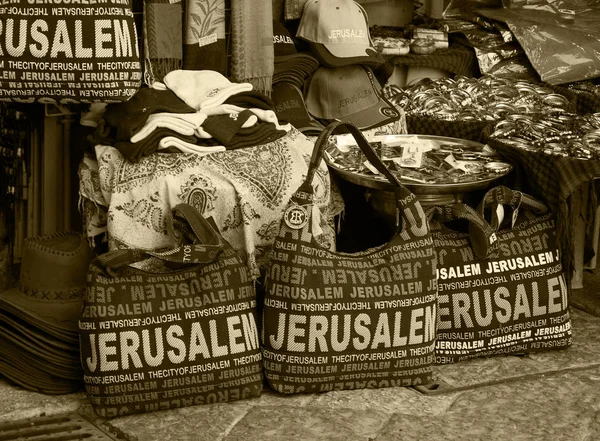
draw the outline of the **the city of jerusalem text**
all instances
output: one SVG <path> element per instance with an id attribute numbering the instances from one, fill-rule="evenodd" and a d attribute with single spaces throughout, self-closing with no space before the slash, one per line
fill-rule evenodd
<path id="1" fill-rule="evenodd" d="M 108 103 L 129 99 L 138 90 L 142 80 L 142 70 L 137 33 L 129 0 L 1 0 L 0 6 L 0 101 L 27 101 L 36 98 L 43 102 L 60 102 L 64 103 L 91 102 L 104 97 Z"/>

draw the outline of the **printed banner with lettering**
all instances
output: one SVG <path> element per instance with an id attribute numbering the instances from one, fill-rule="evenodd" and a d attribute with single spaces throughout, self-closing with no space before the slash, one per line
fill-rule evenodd
<path id="1" fill-rule="evenodd" d="M 436 364 L 448 364 L 471 358 L 508 354 L 521 354 L 536 351 L 565 348 L 571 345 L 571 322 L 568 307 L 568 288 L 564 275 L 556 235 L 556 221 L 545 205 L 524 194 L 499 185 L 488 192 L 478 210 L 483 219 L 493 219 L 490 223 L 495 233 L 492 238 L 496 243 L 486 259 L 475 256 L 472 244 L 472 233 L 450 229 L 442 222 L 430 222 L 438 259 L 438 321 L 436 347 Z"/>
<path id="2" fill-rule="evenodd" d="M 143 270 L 129 264 L 147 253 L 134 250 L 114 250 L 93 260 L 89 267 L 87 292 L 79 325 L 80 333 L 81 359 L 87 396 L 97 414 L 108 417 L 196 405 L 231 401 L 259 396 L 262 390 L 263 376 L 256 316 L 256 293 L 246 265 L 236 251 L 223 241 L 222 250 L 202 244 L 187 244 L 167 253 L 153 255 L 170 262 L 186 263 L 184 268 L 165 272 Z M 191 229 L 194 233 L 207 229 L 203 225 Z"/>
<path id="3" fill-rule="evenodd" d="M 61 1 L 8 0 L 0 2 L 0 101 L 62 103 L 122 102 L 128 100 L 140 87 L 142 80 L 142 70 L 136 29 L 130 0 L 99 0 Z"/>
<path id="4" fill-rule="evenodd" d="M 287 394 L 425 384 L 432 381 L 437 297 L 436 264 L 432 239 L 424 212 L 415 195 L 399 183 L 380 161 L 359 130 L 353 124 L 336 122 L 329 125 L 317 139 L 306 180 L 293 197 L 286 211 L 273 247 L 272 257 L 266 275 L 262 333 L 263 361 L 267 381 L 278 392 Z M 396 187 L 401 226 L 389 242 L 379 247 L 357 253 L 334 252 L 319 244 L 317 212 L 314 208 L 312 180 L 323 150 L 331 134 L 339 127 L 350 131 L 367 157 Z"/>

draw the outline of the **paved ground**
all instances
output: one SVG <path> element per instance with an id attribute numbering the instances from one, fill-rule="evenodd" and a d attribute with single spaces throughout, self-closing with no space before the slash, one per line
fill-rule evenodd
<path id="1" fill-rule="evenodd" d="M 432 389 L 395 388 L 336 392 L 285 397 L 266 391 L 260 398 L 226 404 L 199 406 L 105 420 L 96 417 L 83 393 L 61 396 L 47 396 L 25 391 L 0 379 L 0 440 L 9 439 L 5 428 L 12 424 L 12 433 L 17 433 L 14 424 L 24 418 L 31 418 L 33 423 L 64 415 L 93 423 L 92 429 L 99 428 L 104 432 L 94 437 L 84 438 L 93 441 L 117 439 L 148 441 L 182 440 L 239 441 L 342 440 L 346 441 L 433 440 L 496 440 L 593 441 L 600 440 L 600 309 L 600 276 L 594 275 L 594 281 L 587 276 L 582 290 L 575 291 L 572 298 L 573 346 L 565 350 L 542 352 L 523 357 L 508 356 L 476 360 L 436 368 L 438 386 Z M 24 438 L 28 440 L 83 439 L 47 436 Z"/>

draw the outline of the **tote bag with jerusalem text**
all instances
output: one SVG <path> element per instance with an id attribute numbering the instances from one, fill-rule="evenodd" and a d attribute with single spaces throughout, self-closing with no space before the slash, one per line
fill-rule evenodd
<path id="1" fill-rule="evenodd" d="M 91 103 L 97 102 L 104 103 L 127 101 L 140 88 L 142 81 L 142 70 L 136 26 L 130 0 L 108 1 L 53 1 L 11 0 L 0 3 L 0 101 L 10 101 L 26 103 L 38 102 L 52 104 Z"/>
<path id="2" fill-rule="evenodd" d="M 109 417 L 206 404 L 227 402 L 259 396 L 264 386 L 256 314 L 256 294 L 245 261 L 191 205 L 179 204 L 172 209 L 175 231 L 181 231 L 181 244 L 169 250 L 149 251 L 132 249 L 114 250 L 96 257 L 91 263 L 88 272 L 87 290 L 82 315 L 79 322 L 81 357 L 87 397 L 98 416 Z M 140 267 L 134 263 L 148 262 L 149 256 L 154 265 Z"/>
<path id="3" fill-rule="evenodd" d="M 433 244 L 425 214 L 415 195 L 402 185 L 382 163 L 356 126 L 343 122 L 334 122 L 327 127 L 317 139 L 306 180 L 292 198 L 285 212 L 266 274 L 262 333 L 263 365 L 267 381 L 274 390 L 284 394 L 303 393 L 425 384 L 432 381 L 437 298 L 436 267 Z M 313 203 L 312 179 L 331 135 L 340 128 L 350 132 L 369 161 L 389 180 L 396 195 L 399 220 L 397 232 L 387 244 L 356 253 L 335 252 L 321 246 L 315 237 L 319 232 L 318 212 Z"/>
<path id="4" fill-rule="evenodd" d="M 544 204 L 528 195 L 503 186 L 497 186 L 488 191 L 479 205 L 476 213 L 493 232 L 486 237 L 494 239 L 486 252 L 479 251 L 475 245 L 485 243 L 475 238 L 476 224 L 472 222 L 467 233 L 450 230 L 442 223 L 430 222 L 438 258 L 438 327 L 436 345 L 436 364 L 446 364 L 479 357 L 516 354 L 566 348 L 571 345 L 572 338 L 567 286 L 556 235 L 555 215 Z"/>

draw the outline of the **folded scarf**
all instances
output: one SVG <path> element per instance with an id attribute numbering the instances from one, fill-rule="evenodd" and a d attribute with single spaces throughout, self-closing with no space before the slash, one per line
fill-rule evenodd
<path id="1" fill-rule="evenodd" d="M 203 113 L 196 113 L 197 119 L 196 121 L 177 117 L 177 114 L 172 114 L 164 113 L 157 116 L 149 117 L 146 123 L 135 135 L 131 137 L 131 142 L 135 143 L 140 141 L 150 135 L 156 128 L 167 128 L 176 132 L 182 135 L 190 136 L 194 135 L 194 130 L 200 126 L 206 117 Z"/>
<path id="2" fill-rule="evenodd" d="M 240 83 L 232 82 L 226 77 L 218 72 L 209 70 L 200 70 L 196 71 L 184 70 L 179 70 L 169 73 L 164 80 L 165 85 L 177 95 L 182 100 L 190 106 L 198 110 L 204 109 L 220 105 L 226 100 L 233 95 L 243 92 L 251 91 L 254 87 L 249 83 Z"/>
<path id="3" fill-rule="evenodd" d="M 184 142 L 189 142 L 194 143 L 196 139 L 195 136 L 191 135 L 186 136 L 167 128 L 161 127 L 157 128 L 145 138 L 137 142 L 120 141 L 115 144 L 115 148 L 119 150 L 121 154 L 131 162 L 137 162 L 144 157 L 156 152 L 159 148 L 160 142 L 163 138 L 168 137 L 172 138 L 175 137 Z"/>
<path id="4" fill-rule="evenodd" d="M 145 156 L 149 156 L 150 155 L 158 150 L 162 139 L 167 137 L 172 138 L 176 138 L 183 142 L 189 142 L 193 143 L 196 141 L 196 137 L 192 135 L 190 136 L 183 135 L 167 128 L 159 127 L 148 136 L 138 142 L 134 142 L 120 141 L 115 144 L 115 148 L 121 152 L 121 154 L 131 162 L 137 162 Z"/>
<path id="5" fill-rule="evenodd" d="M 213 153 L 222 152 L 226 150 L 224 146 L 217 145 L 213 146 L 206 146 L 198 145 L 193 142 L 189 142 L 177 137 L 165 137 L 159 141 L 159 151 L 171 152 L 176 151 L 184 153 L 192 153 L 200 155 L 205 155 Z"/>
<path id="6" fill-rule="evenodd" d="M 121 103 L 112 103 L 107 105 L 104 115 L 104 118 L 109 125 L 116 129 L 116 141 L 129 141 L 132 136 L 143 127 L 150 115 L 160 112 L 185 113 L 196 113 L 195 109 L 189 106 L 184 102 L 171 90 L 157 90 L 152 88 L 144 87 L 139 90 L 129 101 Z"/>
<path id="7" fill-rule="evenodd" d="M 244 126 L 248 120 L 254 121 L 255 124 L 249 125 L 252 126 L 257 123 L 257 117 L 249 110 L 244 110 L 244 111 L 236 114 L 216 115 L 207 117 L 202 126 L 203 129 L 218 141 L 224 145 L 227 146 L 231 141 Z"/>
<path id="8" fill-rule="evenodd" d="M 247 128 L 241 128 L 230 140 L 228 144 L 224 146 L 227 150 L 232 150 L 266 144 L 276 140 L 286 135 L 288 133 L 284 130 L 278 129 L 276 125 L 272 123 L 262 121 L 258 121 L 254 126 Z M 198 139 L 196 143 L 197 145 L 209 147 L 212 146 L 220 145 L 218 141 L 213 138 L 209 138 L 207 139 Z"/>
<path id="9" fill-rule="evenodd" d="M 234 81 L 251 83 L 254 87 L 253 89 L 270 95 L 274 68 L 273 29 L 273 22 L 272 1 L 236 0 L 231 2 L 231 24 L 232 28 L 231 43 L 232 50 L 231 75 Z"/>

